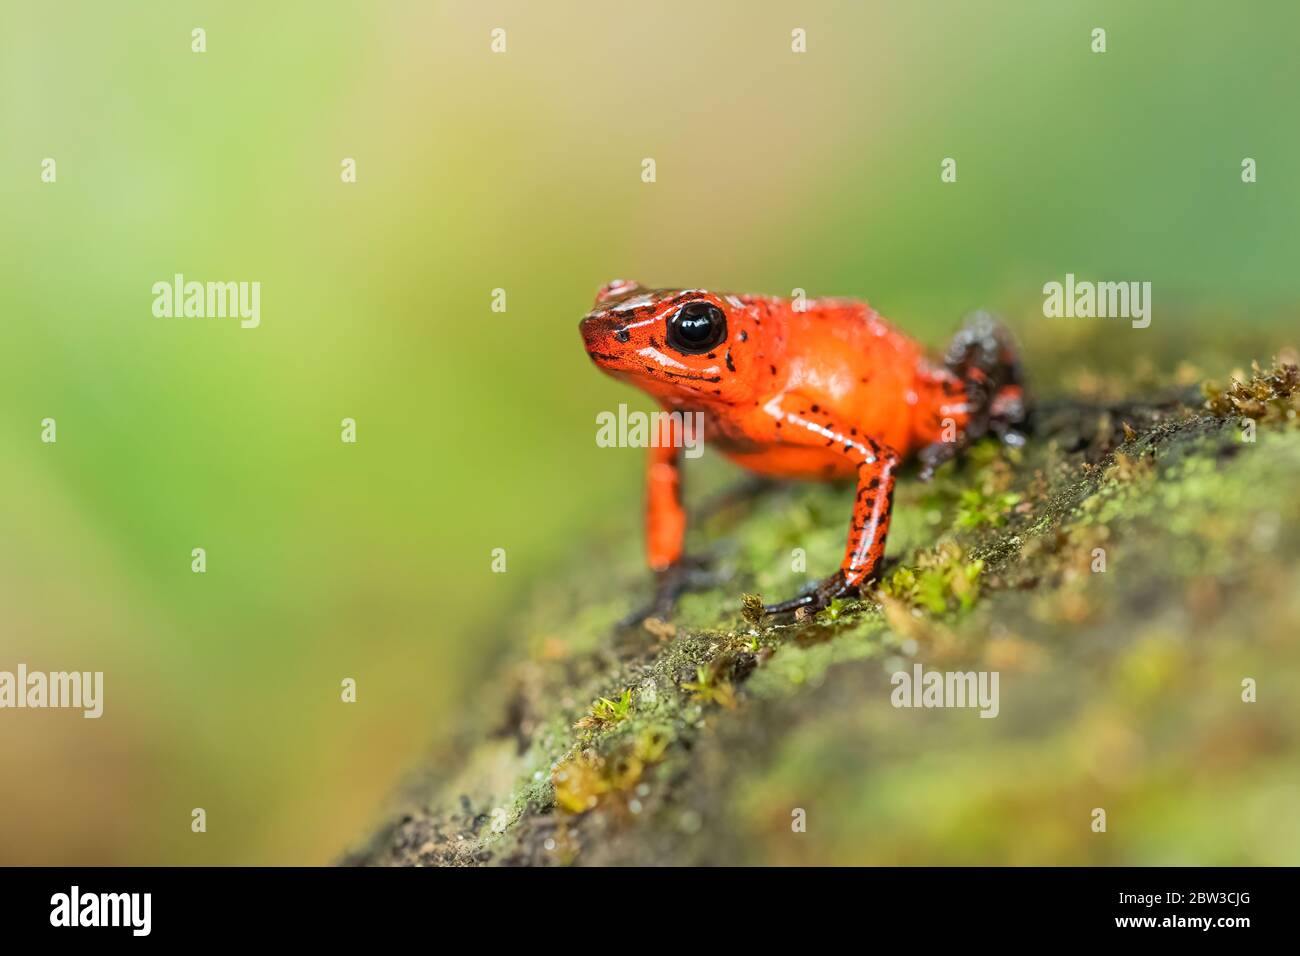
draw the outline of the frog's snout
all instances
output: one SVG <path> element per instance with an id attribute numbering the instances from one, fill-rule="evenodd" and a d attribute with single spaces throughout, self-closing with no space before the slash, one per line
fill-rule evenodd
<path id="1" fill-rule="evenodd" d="M 586 316 L 580 323 L 580 329 L 586 350 L 591 357 L 598 361 L 616 358 L 613 354 L 620 345 L 629 341 L 630 335 L 625 324 L 602 314 Z"/>

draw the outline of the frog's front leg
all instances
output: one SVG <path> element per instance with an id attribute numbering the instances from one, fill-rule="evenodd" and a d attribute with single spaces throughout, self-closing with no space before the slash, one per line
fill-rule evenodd
<path id="1" fill-rule="evenodd" d="M 681 449 L 669 445 L 657 444 L 648 449 L 646 516 L 646 553 L 648 565 L 658 575 L 662 575 L 679 562 L 682 554 L 687 517 L 681 499 Z"/>
<path id="2" fill-rule="evenodd" d="M 777 614 L 794 611 L 802 607 L 815 611 L 827 606 L 836 598 L 859 595 L 862 585 L 876 575 L 882 563 L 890 520 L 895 479 L 894 474 L 900 457 L 890 449 L 873 446 L 864 447 L 854 443 L 844 447 L 859 459 L 857 492 L 845 555 L 839 571 L 821 582 L 812 591 L 766 608 L 768 613 Z"/>
<path id="3" fill-rule="evenodd" d="M 670 616 L 681 593 L 712 583 L 712 579 L 703 572 L 703 560 L 682 556 L 686 525 L 686 513 L 682 503 L 681 444 L 674 430 L 681 427 L 666 417 L 661 419 L 656 438 L 648 450 L 646 496 L 646 558 L 655 578 L 655 597 L 651 604 L 634 612 L 620 623 L 627 625 L 637 624 L 649 616 Z"/>

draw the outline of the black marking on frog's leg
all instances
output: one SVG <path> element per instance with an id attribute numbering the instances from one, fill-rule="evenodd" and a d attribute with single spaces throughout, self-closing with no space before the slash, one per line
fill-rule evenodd
<path id="1" fill-rule="evenodd" d="M 710 570 L 712 560 L 708 555 L 684 556 L 666 569 L 654 573 L 655 595 L 650 603 L 632 612 L 618 622 L 616 627 L 622 629 L 639 626 L 646 619 L 652 617 L 668 619 L 675 613 L 677 601 L 683 594 L 715 587 L 719 582 L 718 574 Z"/>
<path id="2" fill-rule="evenodd" d="M 859 586 L 847 584 L 844 573 L 841 569 L 804 593 L 785 601 L 765 606 L 765 612 L 772 615 L 780 615 L 794 612 L 805 607 L 812 613 L 829 606 L 832 601 L 838 598 L 860 596 Z"/>
<path id="3" fill-rule="evenodd" d="M 875 577 L 884 553 L 892 509 L 894 474 L 900 459 L 896 452 L 864 435 L 859 442 L 846 438 L 847 427 L 828 420 L 824 428 L 791 415 L 786 415 L 788 420 L 805 426 L 809 433 L 803 439 L 808 445 L 820 437 L 830 436 L 837 446 L 836 451 L 855 464 L 857 471 L 857 491 L 843 559 L 839 571 L 823 581 L 811 592 L 767 607 L 770 613 L 779 614 L 805 607 L 815 611 L 824 608 L 835 598 L 859 595 L 861 585 Z"/>

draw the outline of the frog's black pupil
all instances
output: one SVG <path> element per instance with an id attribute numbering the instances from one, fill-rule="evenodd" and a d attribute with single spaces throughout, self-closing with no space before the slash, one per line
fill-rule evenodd
<path id="1" fill-rule="evenodd" d="M 706 314 L 698 314 L 696 315 L 685 315 L 680 321 L 680 327 L 682 338 L 691 343 L 698 343 L 707 340 L 712 333 L 712 318 Z"/>
<path id="2" fill-rule="evenodd" d="M 681 352 L 694 353 L 707 351 L 721 342 L 726 336 L 725 316 L 718 307 L 706 302 L 696 302 L 685 305 L 670 324 L 670 343 Z"/>

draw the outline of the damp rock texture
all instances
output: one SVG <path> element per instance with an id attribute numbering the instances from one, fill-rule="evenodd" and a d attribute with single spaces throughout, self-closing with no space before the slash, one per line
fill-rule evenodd
<path id="1" fill-rule="evenodd" d="M 508 660 L 480 689 L 454 737 L 444 740 L 396 797 L 393 813 L 342 862 L 377 865 L 849 864 L 1300 864 L 1300 379 L 1285 343 L 1263 342 L 1241 355 L 1240 336 L 1201 348 L 1205 364 L 1192 366 L 1178 336 L 1125 365 L 1132 343 L 1040 342 L 1041 395 L 1033 432 L 1021 450 L 986 441 L 924 485 L 907 471 L 900 480 L 886 568 L 873 593 L 797 622 L 766 619 L 754 597 L 783 599 L 837 567 L 854 492 L 844 485 L 745 484 L 733 470 L 718 472 L 734 488 L 695 500 L 689 546 L 709 555 L 714 587 L 684 597 L 674 618 L 621 629 L 618 620 L 649 597 L 630 515 L 626 538 L 595 543 L 537 585 L 534 597 L 499 627 Z"/>

